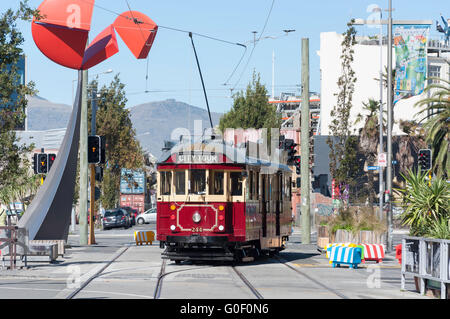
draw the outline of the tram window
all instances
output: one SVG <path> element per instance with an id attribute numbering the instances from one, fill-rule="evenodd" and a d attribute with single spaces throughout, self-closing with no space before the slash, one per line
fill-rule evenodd
<path id="1" fill-rule="evenodd" d="M 190 172 L 190 182 L 189 193 L 192 194 L 202 195 L 206 193 L 206 172 L 205 170 L 197 169 L 192 169 Z"/>
<path id="2" fill-rule="evenodd" d="M 224 193 L 224 172 L 222 171 L 215 171 L 211 170 L 209 176 L 209 184 L 210 188 L 209 189 L 209 194 L 212 195 L 223 195 Z"/>
<path id="3" fill-rule="evenodd" d="M 186 182 L 185 179 L 185 172 L 184 170 L 182 171 L 176 171 L 175 174 L 175 189 L 176 195 L 185 195 L 186 192 L 185 187 Z"/>
<path id="4" fill-rule="evenodd" d="M 170 195 L 171 191 L 171 182 L 172 172 L 164 172 L 164 171 L 160 173 L 160 177 L 161 187 L 160 191 L 161 195 Z"/>
<path id="5" fill-rule="evenodd" d="M 242 176 L 240 172 L 233 172 L 230 174 L 231 184 L 231 190 L 232 196 L 241 196 L 242 194 Z"/>

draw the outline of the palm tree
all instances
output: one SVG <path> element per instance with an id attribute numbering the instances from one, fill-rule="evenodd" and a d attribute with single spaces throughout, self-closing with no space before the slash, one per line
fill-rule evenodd
<path id="1" fill-rule="evenodd" d="M 367 163 L 374 163 L 379 149 L 379 109 L 380 103 L 372 99 L 369 99 L 368 103 L 363 103 L 363 111 L 370 113 L 364 117 L 361 113 L 357 115 L 356 124 L 364 120 L 364 126 L 360 130 L 359 146 L 366 159 Z M 368 198 L 371 209 L 373 210 L 373 203 L 375 198 L 374 183 L 374 175 L 372 171 L 368 171 Z"/>
<path id="2" fill-rule="evenodd" d="M 450 177 L 450 165 L 449 161 L 450 139 L 449 133 L 450 129 L 450 81 L 440 78 L 429 77 L 430 80 L 435 80 L 436 82 L 428 86 L 423 92 L 431 92 L 430 97 L 422 99 L 422 100 L 416 103 L 416 106 L 423 107 L 421 111 L 417 113 L 417 116 L 422 116 L 426 114 L 424 118 L 419 122 L 426 121 L 424 127 L 426 130 L 426 142 L 431 146 L 433 157 L 433 170 L 438 177 Z"/>

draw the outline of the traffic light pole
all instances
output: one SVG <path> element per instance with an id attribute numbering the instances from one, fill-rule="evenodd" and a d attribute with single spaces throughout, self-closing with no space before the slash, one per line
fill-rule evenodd
<path id="1" fill-rule="evenodd" d="M 310 220 L 310 170 L 309 163 L 310 153 L 309 148 L 310 118 L 309 95 L 309 38 L 302 38 L 302 101 L 301 110 L 301 236 L 302 244 L 309 244 L 310 242 L 311 225 Z"/>
<path id="2" fill-rule="evenodd" d="M 95 209 L 95 164 L 89 164 L 90 168 L 90 203 L 89 226 L 89 238 L 88 245 L 96 244 L 95 239 L 94 215 Z M 94 87 L 92 88 L 91 109 L 92 113 L 91 122 L 91 135 L 96 135 L 96 114 L 97 110 L 96 97 L 96 88 Z"/>

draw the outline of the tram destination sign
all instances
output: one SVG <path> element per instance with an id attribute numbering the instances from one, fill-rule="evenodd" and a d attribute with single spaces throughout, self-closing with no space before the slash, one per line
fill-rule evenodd
<path id="1" fill-rule="evenodd" d="M 213 164 L 217 164 L 220 163 L 219 158 L 219 154 L 191 154 L 193 153 L 187 154 L 182 154 L 178 153 L 176 156 L 176 162 L 180 164 L 189 163 Z"/>

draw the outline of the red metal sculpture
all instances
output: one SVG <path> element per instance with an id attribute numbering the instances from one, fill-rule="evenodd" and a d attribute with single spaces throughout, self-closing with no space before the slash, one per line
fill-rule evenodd
<path id="1" fill-rule="evenodd" d="M 114 22 L 97 36 L 87 48 L 87 43 L 95 1 L 75 0 L 44 0 L 38 8 L 43 18 L 32 21 L 32 33 L 34 41 L 43 54 L 56 63 L 66 67 L 79 70 L 88 69 L 111 57 L 119 51 L 115 29 L 137 59 L 146 59 L 156 36 L 158 27 L 148 16 L 136 11 L 123 12 Z"/>

